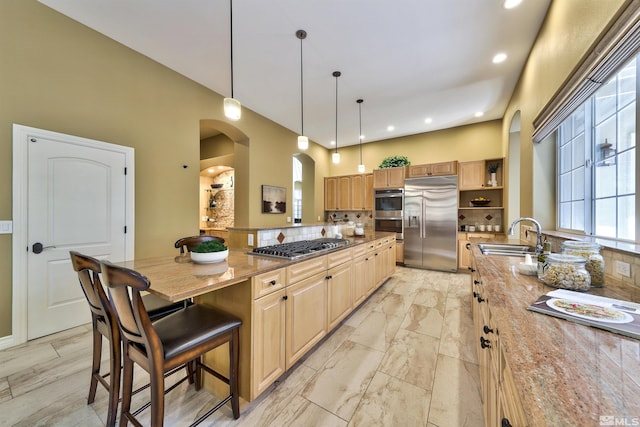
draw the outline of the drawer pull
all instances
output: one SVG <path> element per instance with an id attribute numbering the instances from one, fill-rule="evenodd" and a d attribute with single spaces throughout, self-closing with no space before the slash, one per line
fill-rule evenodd
<path id="1" fill-rule="evenodd" d="M 506 418 L 502 418 L 501 423 L 501 427 L 512 427 L 512 425 L 508 419 Z"/>
<path id="2" fill-rule="evenodd" d="M 475 280 L 472 282 L 476 285 L 478 285 L 482 283 L 478 280 L 473 279 Z"/>
<path id="3" fill-rule="evenodd" d="M 481 296 L 477 296 L 477 300 L 479 304 L 480 303 L 482 302 L 487 300 L 480 297 Z"/>
<path id="4" fill-rule="evenodd" d="M 490 340 L 483 338 L 485 337 L 480 337 L 481 348 L 485 349 L 487 348 L 491 348 L 490 341 Z"/>
<path id="5" fill-rule="evenodd" d="M 494 331 L 494 330 L 486 325 L 484 325 L 483 330 L 485 334 L 493 333 Z"/>
<path id="6" fill-rule="evenodd" d="M 276 285 L 276 280 L 272 280 L 269 282 L 272 286 Z"/>

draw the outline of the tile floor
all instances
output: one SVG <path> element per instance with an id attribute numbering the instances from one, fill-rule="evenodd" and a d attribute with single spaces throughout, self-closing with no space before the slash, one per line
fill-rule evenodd
<path id="1" fill-rule="evenodd" d="M 473 343 L 469 276 L 398 267 L 397 272 L 315 349 L 258 399 L 244 406 L 239 420 L 233 420 L 227 408 L 207 419 L 202 426 L 366 426 L 483 427 L 478 365 Z M 0 353 L 0 426 L 104 426 L 107 393 L 99 386 L 95 404 L 86 405 L 91 358 L 90 324 L 44 337 Z M 206 392 L 197 393 L 184 382 L 166 397 L 165 426 L 186 426 L 216 400 Z M 144 373 L 139 373 L 136 382 L 145 383 Z"/>

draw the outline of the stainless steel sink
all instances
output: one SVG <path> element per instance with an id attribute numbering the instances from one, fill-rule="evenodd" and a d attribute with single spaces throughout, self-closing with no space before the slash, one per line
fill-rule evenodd
<path id="1" fill-rule="evenodd" d="M 482 244 L 478 244 L 479 249 L 481 250 L 482 254 L 487 255 L 515 256 L 523 256 L 523 257 L 527 254 L 534 255 L 536 252 L 536 248 L 532 246 L 525 245 L 509 244 L 502 244 L 484 243 Z"/>

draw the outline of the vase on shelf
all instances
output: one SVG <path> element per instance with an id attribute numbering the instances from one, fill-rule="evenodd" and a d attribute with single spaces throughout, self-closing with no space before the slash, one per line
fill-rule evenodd
<path id="1" fill-rule="evenodd" d="M 496 187 L 497 186 L 497 182 L 496 173 L 492 173 L 494 172 L 490 173 L 490 184 L 492 187 Z"/>

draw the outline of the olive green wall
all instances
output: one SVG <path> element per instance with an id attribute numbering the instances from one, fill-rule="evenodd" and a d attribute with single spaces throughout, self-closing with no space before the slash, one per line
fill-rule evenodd
<path id="1" fill-rule="evenodd" d="M 520 132 L 521 146 L 520 157 L 521 161 L 520 176 L 521 188 L 520 215 L 539 217 L 544 228 L 555 228 L 555 203 L 549 203 L 548 194 L 555 192 L 554 162 L 548 158 L 546 147 L 541 148 L 541 152 L 535 155 L 532 139 L 534 119 L 588 53 L 599 37 L 621 10 L 633 2 L 629 0 L 562 0 L 553 1 L 504 116 L 502 134 L 503 151 L 507 153 L 509 132 L 511 121 L 517 111 L 521 111 L 521 128 Z M 534 173 L 534 165 L 537 161 L 536 168 L 537 177 Z"/>
<path id="2" fill-rule="evenodd" d="M 501 119 L 466 126 L 397 138 L 371 143 L 363 144 L 363 160 L 367 172 L 377 169 L 382 160 L 388 156 L 401 155 L 406 156 L 413 165 L 450 161 L 454 160 L 463 161 L 502 157 L 501 129 L 502 125 Z M 342 147 L 338 150 L 341 155 L 341 161 L 339 165 L 330 164 L 330 175 L 341 175 L 356 174 L 360 158 L 359 146 Z"/>

